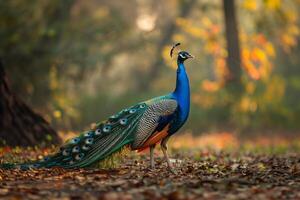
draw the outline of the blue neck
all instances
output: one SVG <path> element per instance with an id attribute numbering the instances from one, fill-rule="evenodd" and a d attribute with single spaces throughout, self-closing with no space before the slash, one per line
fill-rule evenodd
<path id="1" fill-rule="evenodd" d="M 190 91 L 189 80 L 187 75 L 185 69 L 183 61 L 178 60 L 177 62 L 178 66 L 177 72 L 176 87 L 173 93 L 173 95 L 178 102 L 179 103 L 180 113 L 180 117 L 183 123 L 184 122 L 185 122 L 189 114 L 190 106 Z"/>

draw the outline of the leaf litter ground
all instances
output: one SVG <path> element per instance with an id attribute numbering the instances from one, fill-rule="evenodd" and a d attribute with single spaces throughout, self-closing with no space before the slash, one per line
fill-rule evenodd
<path id="1" fill-rule="evenodd" d="M 57 168 L 22 171 L 18 170 L 0 170 L 0 199 L 105 199 L 109 200 L 120 199 L 223 199 L 300 199 L 300 153 L 289 151 L 280 154 L 248 153 L 244 151 L 239 152 L 187 149 L 172 150 L 172 157 L 177 159 L 174 162 L 176 173 L 171 173 L 167 168 L 161 154 L 156 154 L 156 168 L 152 170 L 148 168 L 149 164 L 148 154 L 141 154 L 131 153 L 123 158 L 114 169 L 85 169 L 68 170 Z M 37 158 L 47 154 L 49 150 L 29 149 L 25 150 L 20 149 L 16 151 L 8 150 L 1 152 L 1 162 L 13 160 L 18 161 Z"/>

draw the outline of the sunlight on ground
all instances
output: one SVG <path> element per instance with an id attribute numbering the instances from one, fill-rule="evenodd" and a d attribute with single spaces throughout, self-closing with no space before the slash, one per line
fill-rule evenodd
<path id="1" fill-rule="evenodd" d="M 176 149 L 180 149 L 197 148 L 201 149 L 222 150 L 229 150 L 236 151 L 240 150 L 253 151 L 264 151 L 277 153 L 284 152 L 288 150 L 295 150 L 298 152 L 300 149 L 300 136 L 298 135 L 288 137 L 285 135 L 276 135 L 254 136 L 250 138 L 242 138 L 233 133 L 227 132 L 217 132 L 215 133 L 211 133 L 205 134 L 198 136 L 194 136 L 190 133 L 181 134 L 170 139 L 170 146 Z"/>
<path id="2" fill-rule="evenodd" d="M 170 144 L 173 147 L 177 149 L 182 148 L 210 148 L 214 149 L 219 150 L 226 148 L 235 148 L 238 146 L 239 142 L 237 138 L 237 137 L 230 133 L 226 132 L 223 132 L 219 133 L 207 134 L 199 136 L 194 136 L 190 133 L 186 133 L 178 136 L 173 136 L 175 137 L 171 139 Z"/>

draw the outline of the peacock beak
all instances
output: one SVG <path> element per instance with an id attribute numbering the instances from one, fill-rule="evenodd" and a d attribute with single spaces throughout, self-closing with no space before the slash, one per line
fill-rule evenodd
<path id="1" fill-rule="evenodd" d="M 188 58 L 194 58 L 194 56 L 190 54 L 189 53 Z"/>

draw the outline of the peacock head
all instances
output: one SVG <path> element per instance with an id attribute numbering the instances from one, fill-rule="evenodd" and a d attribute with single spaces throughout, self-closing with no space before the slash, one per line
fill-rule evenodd
<path id="1" fill-rule="evenodd" d="M 194 58 L 194 56 L 193 56 L 187 52 L 185 51 L 180 51 L 178 54 L 178 60 L 184 62 L 186 60 L 190 58 Z"/>
<path id="2" fill-rule="evenodd" d="M 188 59 L 190 58 L 194 58 L 194 56 L 193 56 L 189 53 L 185 51 L 179 51 L 178 54 L 178 58 L 177 58 L 179 62 L 183 62 Z M 176 43 L 172 48 L 170 52 L 170 55 L 172 58 L 173 52 L 175 48 L 176 47 L 180 45 L 180 43 Z"/>

